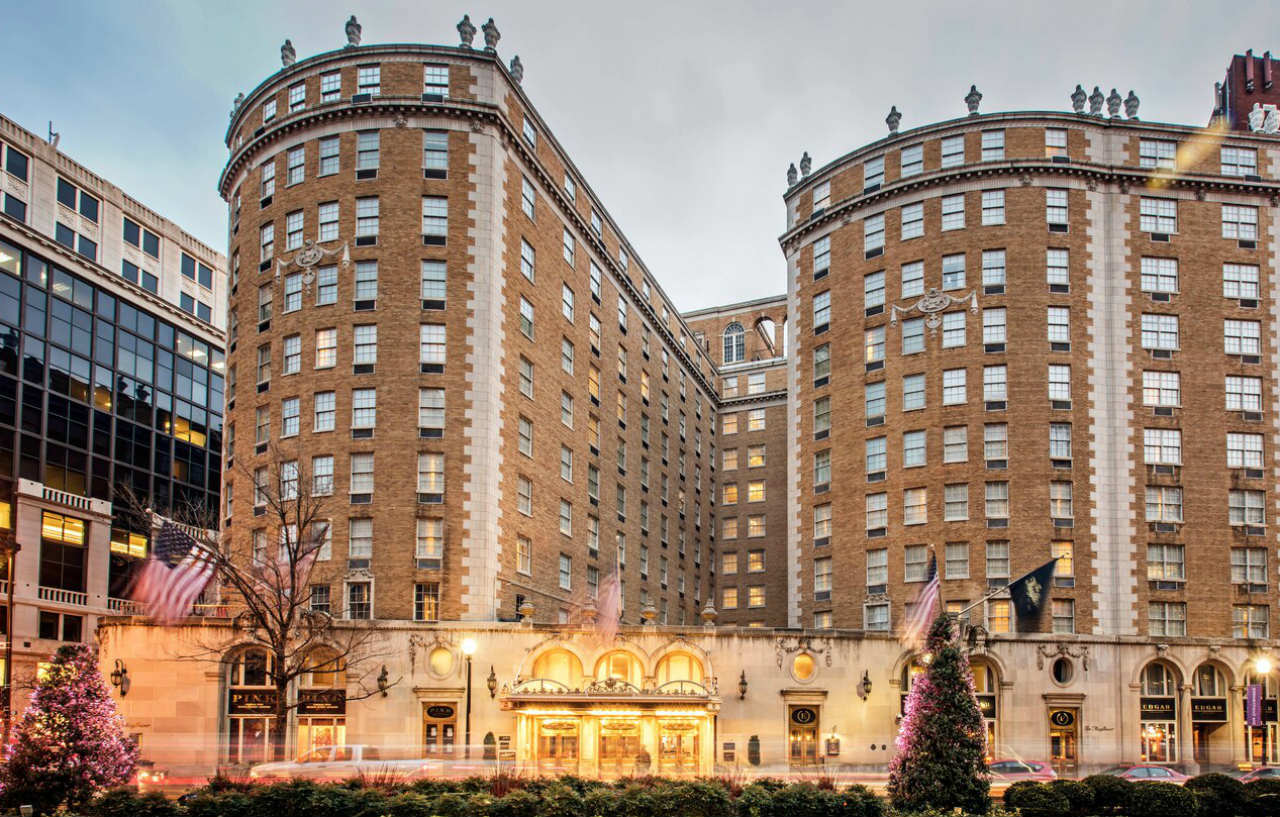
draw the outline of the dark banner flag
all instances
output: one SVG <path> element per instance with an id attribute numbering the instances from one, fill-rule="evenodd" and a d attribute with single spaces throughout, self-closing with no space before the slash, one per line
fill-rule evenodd
<path id="1" fill-rule="evenodd" d="M 1039 632 L 1042 615 L 1048 599 L 1054 570 L 1057 559 L 1055 558 L 1009 585 L 1009 590 L 1017 621 L 1016 631 L 1030 633 Z"/>

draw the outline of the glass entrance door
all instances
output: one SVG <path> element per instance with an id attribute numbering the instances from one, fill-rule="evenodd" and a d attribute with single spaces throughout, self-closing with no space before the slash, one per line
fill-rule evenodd
<path id="1" fill-rule="evenodd" d="M 699 772 L 699 732 L 695 724 L 662 724 L 659 751 L 659 773 L 665 775 L 693 775 Z"/>
<path id="2" fill-rule="evenodd" d="M 538 727 L 538 745 L 537 764 L 540 773 L 550 775 L 577 774 L 579 758 L 579 727 L 576 721 L 557 721 L 543 720 Z"/>
<path id="3" fill-rule="evenodd" d="M 793 724 L 790 728 L 789 740 L 790 748 L 790 762 L 792 766 L 805 766 L 817 764 L 817 728 L 813 726 L 798 726 Z"/>
<path id="4" fill-rule="evenodd" d="M 452 704 L 423 704 L 423 733 L 424 755 L 430 757 L 453 757 L 455 751 L 456 735 L 456 712 Z"/>
<path id="5" fill-rule="evenodd" d="M 1050 712 L 1050 758 L 1055 769 L 1060 775 L 1074 776 L 1078 763 L 1078 709 L 1060 709 Z"/>
<path id="6" fill-rule="evenodd" d="M 651 759 L 641 746 L 639 723 L 635 721 L 619 720 L 603 720 L 600 726 L 599 769 L 602 775 L 618 776 L 645 775 L 650 773 Z"/>

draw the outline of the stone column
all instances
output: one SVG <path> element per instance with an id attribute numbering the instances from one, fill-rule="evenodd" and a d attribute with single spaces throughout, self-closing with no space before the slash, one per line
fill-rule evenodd
<path id="1" fill-rule="evenodd" d="M 1177 728 L 1179 747 L 1179 755 L 1178 760 L 1184 767 L 1189 775 L 1198 775 L 1200 767 L 1195 758 L 1194 747 L 1192 737 L 1191 714 L 1191 700 L 1192 688 L 1190 684 L 1179 685 L 1179 694 L 1177 702 Z"/>

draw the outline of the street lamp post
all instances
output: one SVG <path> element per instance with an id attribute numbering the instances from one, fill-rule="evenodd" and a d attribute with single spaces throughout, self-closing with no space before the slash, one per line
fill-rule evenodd
<path id="1" fill-rule="evenodd" d="M 471 737 L 472 657 L 476 651 L 477 645 L 474 638 L 468 637 L 462 640 L 461 649 L 466 659 L 466 686 L 464 740 L 464 759 L 471 759 Z"/>

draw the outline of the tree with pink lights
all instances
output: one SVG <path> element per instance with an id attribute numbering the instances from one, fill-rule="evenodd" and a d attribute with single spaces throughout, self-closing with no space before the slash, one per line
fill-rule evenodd
<path id="1" fill-rule="evenodd" d="M 135 743 L 124 734 L 123 722 L 98 667 L 94 650 L 85 644 L 70 644 L 60 647 L 50 663 L 38 675 L 36 687 L 0 769 L 0 802 L 14 809 L 23 804 L 32 805 L 37 814 L 49 813 L 65 802 L 73 811 L 84 805 L 98 790 L 128 782 L 135 768 L 139 752 Z"/>
<path id="2" fill-rule="evenodd" d="M 940 613 L 931 626 L 927 642 L 929 656 L 925 671 L 915 679 L 906 700 L 905 709 L 896 742 L 897 753 L 891 762 L 888 788 L 894 808 L 909 811 L 931 808 L 948 811 L 958 807 L 966 813 L 985 814 L 990 804 L 988 775 L 985 760 L 985 729 L 967 656 L 957 643 L 955 621 L 945 613 Z"/>

